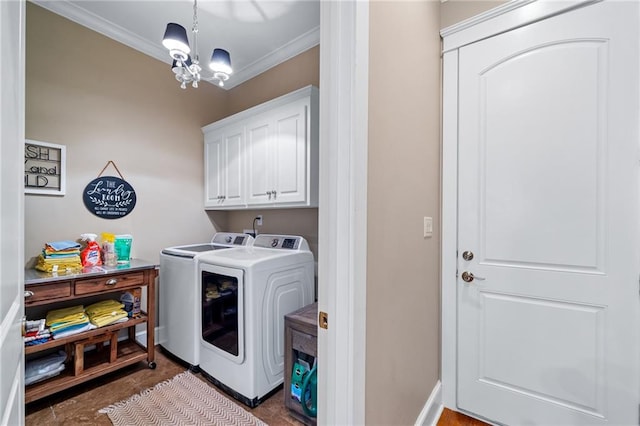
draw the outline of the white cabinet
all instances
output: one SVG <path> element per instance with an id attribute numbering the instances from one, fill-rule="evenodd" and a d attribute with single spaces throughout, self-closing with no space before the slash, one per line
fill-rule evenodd
<path id="1" fill-rule="evenodd" d="M 247 136 L 246 144 L 247 174 L 247 204 L 251 205 L 260 204 L 280 204 L 305 202 L 309 191 L 307 187 L 310 182 L 307 178 L 309 166 L 307 160 L 309 152 L 307 132 L 307 121 L 309 106 L 309 99 L 303 99 L 288 105 L 281 107 L 274 111 L 262 115 L 252 120 L 246 128 Z"/>
<path id="2" fill-rule="evenodd" d="M 244 167 L 241 155 L 244 141 L 244 130 L 242 126 L 232 126 L 205 134 L 205 207 L 235 207 L 244 205 L 243 176 Z"/>
<path id="3" fill-rule="evenodd" d="M 318 198 L 318 105 L 317 88 L 309 86 L 224 119 L 203 128 L 205 136 L 205 208 L 209 209 L 289 207 L 316 207 Z"/>

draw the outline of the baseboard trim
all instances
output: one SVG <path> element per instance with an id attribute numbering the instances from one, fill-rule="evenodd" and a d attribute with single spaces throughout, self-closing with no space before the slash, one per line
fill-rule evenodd
<path id="1" fill-rule="evenodd" d="M 444 408 L 442 401 L 442 392 L 440 379 L 438 380 L 416 421 L 415 426 L 436 426 Z"/>

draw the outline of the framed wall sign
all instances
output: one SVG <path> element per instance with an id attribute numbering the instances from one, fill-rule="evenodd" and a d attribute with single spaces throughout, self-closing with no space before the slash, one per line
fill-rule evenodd
<path id="1" fill-rule="evenodd" d="M 26 194 L 55 195 L 65 195 L 66 185 L 66 146 L 44 142 L 31 140 L 25 140 L 25 159 L 24 163 L 25 167 L 24 184 Z"/>

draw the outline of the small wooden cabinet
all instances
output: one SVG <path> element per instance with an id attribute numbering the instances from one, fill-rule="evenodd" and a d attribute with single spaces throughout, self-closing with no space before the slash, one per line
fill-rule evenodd
<path id="1" fill-rule="evenodd" d="M 93 296 L 111 296 L 122 291 L 141 287 L 147 287 L 147 310 L 135 318 L 131 318 L 125 322 L 102 327 L 70 336 L 52 340 L 42 344 L 25 347 L 25 354 L 29 355 L 57 348 L 66 352 L 69 363 L 63 372 L 58 376 L 26 386 L 25 391 L 25 402 L 28 403 L 140 361 L 147 361 L 150 368 L 154 368 L 155 282 L 158 273 L 156 265 L 138 260 L 132 260 L 128 266 L 108 267 L 104 266 L 88 268 L 81 273 L 56 276 L 30 269 L 25 270 L 25 309 L 28 319 L 37 319 L 29 317 L 30 311 L 39 306 L 52 305 L 56 308 L 78 304 L 78 299 Z M 146 348 L 135 341 L 135 327 L 139 324 L 147 324 L 147 343 Z M 118 334 L 122 329 L 127 329 L 127 340 L 118 341 Z M 96 350 L 84 352 L 87 345 L 95 345 Z M 108 348 L 103 346 L 108 342 Z"/>
<path id="2" fill-rule="evenodd" d="M 289 411 L 290 415 L 308 425 L 316 425 L 316 418 L 308 417 L 304 412 L 299 402 L 291 397 L 291 379 L 294 363 L 301 353 L 316 358 L 317 356 L 317 321 L 318 309 L 317 302 L 304 307 L 285 316 L 285 346 L 284 359 L 285 363 L 284 368 L 284 402 L 285 406 Z"/>

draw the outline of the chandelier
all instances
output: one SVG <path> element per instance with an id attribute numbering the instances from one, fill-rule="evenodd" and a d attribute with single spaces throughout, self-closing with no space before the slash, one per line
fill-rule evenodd
<path id="1" fill-rule="evenodd" d="M 232 72 L 230 57 L 229 51 L 218 48 L 214 49 L 210 60 L 209 67 L 213 75 L 207 78 L 201 73 L 202 69 L 200 65 L 197 47 L 198 24 L 197 9 L 197 0 L 194 0 L 193 12 L 193 25 L 192 29 L 193 37 L 193 58 L 191 55 L 191 51 L 185 28 L 177 23 L 168 23 L 165 32 L 162 44 L 169 50 L 169 54 L 173 60 L 172 67 L 176 80 L 180 82 L 180 88 L 186 89 L 187 84 L 191 84 L 193 88 L 197 88 L 200 80 L 209 81 L 215 81 L 220 87 L 224 87 L 224 82 L 228 80 L 229 76 Z"/>

